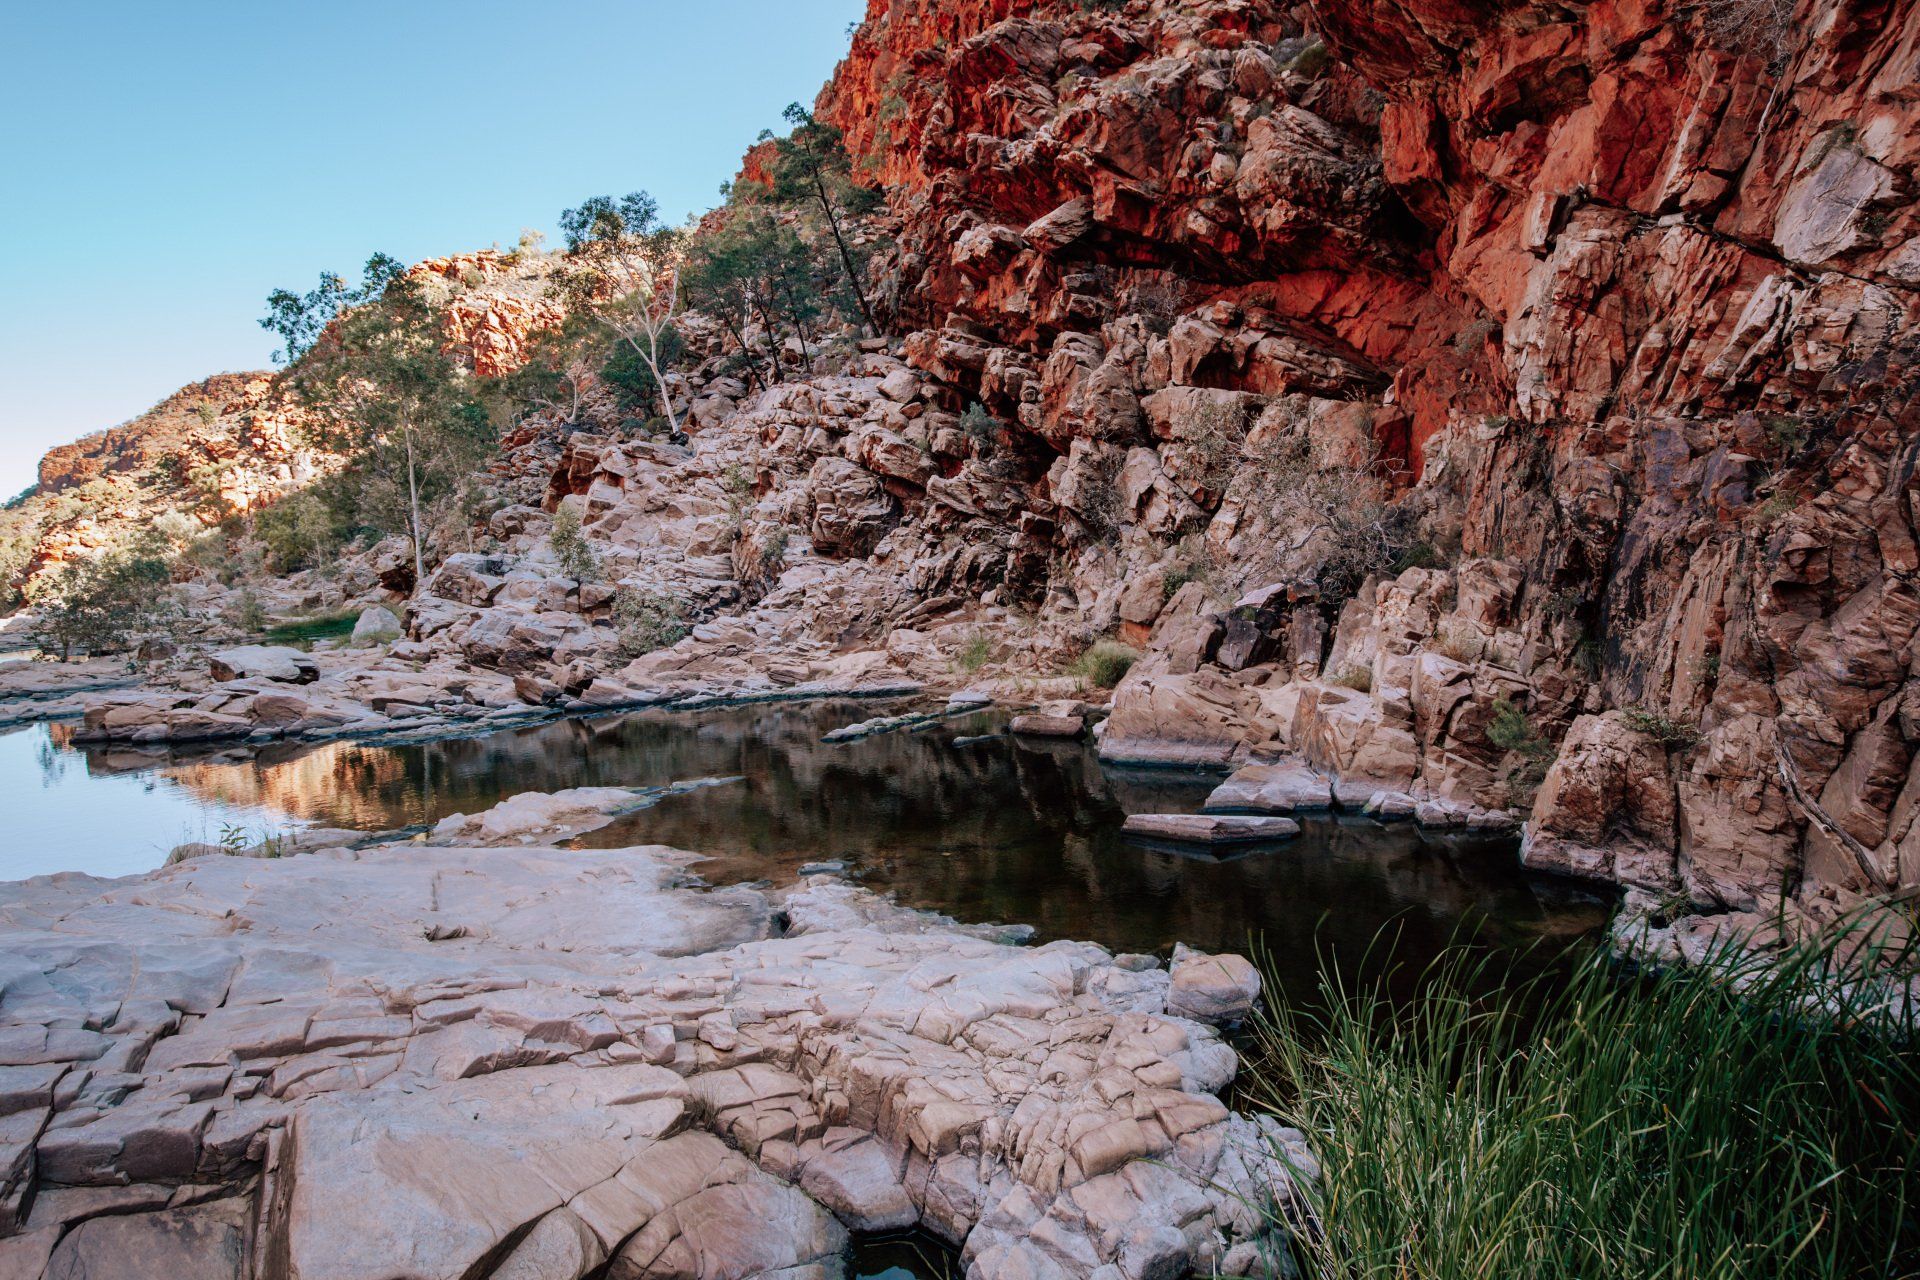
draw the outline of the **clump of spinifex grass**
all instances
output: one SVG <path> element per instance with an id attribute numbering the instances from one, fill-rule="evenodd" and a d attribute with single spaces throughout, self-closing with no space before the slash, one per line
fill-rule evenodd
<path id="1" fill-rule="evenodd" d="M 1322 1012 L 1275 1011 L 1261 1027 L 1251 1090 L 1283 1120 L 1306 1131 L 1325 1172 L 1307 1197 L 1310 1220 L 1294 1224 L 1296 1257 L 1307 1276 L 1404 1280 L 1745 1279 L 1756 1277 L 1908 1277 L 1920 1275 L 1920 1075 L 1914 1009 L 1895 993 L 1904 983 L 1852 980 L 1888 957 L 1841 929 L 1821 943 L 1759 965 L 1727 955 L 1696 971 L 1626 979 L 1599 958 L 1503 988 L 1483 960 L 1457 948 L 1425 973 L 1412 1000 L 1389 1000 L 1384 985 L 1353 990 L 1327 977 Z"/>

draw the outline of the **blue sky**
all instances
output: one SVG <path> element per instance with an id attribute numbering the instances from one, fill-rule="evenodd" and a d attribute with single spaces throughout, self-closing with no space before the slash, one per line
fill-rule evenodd
<path id="1" fill-rule="evenodd" d="M 254 0 L 0 0 L 0 445 L 0 498 L 27 486 L 43 449 L 134 416 L 187 382 L 224 370 L 268 367 L 273 341 L 255 322 L 272 287 L 309 287 L 322 267 L 351 273 L 376 248 L 408 260 L 514 241 L 526 225 L 552 233 L 558 211 L 588 195 L 647 188 L 675 219 L 711 206 L 749 143 L 791 100 L 811 101 L 842 52 L 864 0 L 543 0 L 402 0 L 269 4 Z"/>

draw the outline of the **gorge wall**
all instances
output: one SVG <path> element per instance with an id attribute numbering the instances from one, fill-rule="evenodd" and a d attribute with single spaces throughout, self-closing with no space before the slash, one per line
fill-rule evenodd
<path id="1" fill-rule="evenodd" d="M 947 506 L 933 524 L 995 554 L 966 561 L 978 578 L 1040 602 L 1042 617 L 1149 639 L 1148 654 L 1118 691 L 1103 751 L 1225 759 L 1252 748 L 1293 750 L 1330 769 L 1490 805 L 1527 801 L 1529 763 L 1555 754 L 1532 812 L 1528 862 L 1688 899 L 1704 910 L 1832 909 L 1920 882 L 1911 643 L 1916 624 L 1914 324 L 1920 289 L 1920 217 L 1913 211 L 1920 21 L 1911 2 L 1706 5 L 1213 0 L 1196 4 L 874 0 L 819 108 L 891 200 L 885 298 L 911 363 L 999 419 L 998 440 L 956 450 L 924 487 L 995 493 L 985 520 Z M 1325 568 L 1341 551 L 1270 479 L 1304 452 L 1311 474 L 1369 470 L 1439 553 L 1338 599 Z"/>

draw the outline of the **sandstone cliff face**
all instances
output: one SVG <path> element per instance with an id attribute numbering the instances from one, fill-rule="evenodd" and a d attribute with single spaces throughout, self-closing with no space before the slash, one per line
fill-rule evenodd
<path id="1" fill-rule="evenodd" d="M 1739 911 L 1792 900 L 1813 911 L 1920 883 L 1910 644 L 1915 633 L 1915 318 L 1920 305 L 1915 4 L 1808 0 L 1792 12 L 1763 6 L 1325 3 L 1304 12 L 1261 0 L 1083 5 L 1056 0 L 875 0 L 820 108 L 892 198 L 888 299 L 911 363 L 1006 425 L 998 448 L 969 447 L 914 489 L 992 484 L 1000 502 L 976 577 L 1034 599 L 1044 617 L 1151 638 L 1151 651 L 1117 697 L 1109 749 L 1222 760 L 1264 749 L 1486 806 L 1527 801 L 1526 761 L 1560 748 L 1531 816 L 1530 861 Z M 1261 477 L 1297 436 L 1316 466 L 1370 466 L 1448 563 L 1374 578 L 1341 603 L 1325 596 L 1323 531 Z"/>

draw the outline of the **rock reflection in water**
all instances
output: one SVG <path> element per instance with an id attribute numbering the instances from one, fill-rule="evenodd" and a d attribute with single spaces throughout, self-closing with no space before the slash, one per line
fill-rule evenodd
<path id="1" fill-rule="evenodd" d="M 1436 837 L 1362 820 L 1310 818 L 1292 843 L 1223 860 L 1123 842 L 1118 830 L 1126 813 L 1196 811 L 1218 778 L 1184 772 L 1109 770 L 1084 745 L 999 738 L 956 748 L 953 738 L 995 731 L 1005 718 L 994 712 L 841 745 L 822 744 L 822 733 L 893 705 L 850 702 L 768 704 L 691 713 L 643 712 L 588 721 L 567 721 L 476 738 L 397 747 L 345 744 L 156 763 L 120 755 L 89 755 L 90 769 L 144 768 L 222 804 L 272 810 L 302 822 L 373 829 L 432 822 L 452 812 L 478 812 L 510 794 L 597 785 L 655 785 L 716 775 L 743 775 L 744 785 L 680 795 L 584 838 L 596 848 L 659 842 L 714 855 L 703 871 L 714 882 L 789 877 L 805 862 L 843 858 L 871 885 L 965 920 L 1027 922 L 1044 938 L 1087 938 L 1121 950 L 1163 950 L 1177 940 L 1209 949 L 1243 949 L 1257 936 L 1284 972 L 1314 973 L 1321 947 L 1346 969 L 1390 921 L 1399 931 L 1399 957 L 1431 955 L 1466 919 L 1505 942 L 1584 931 L 1601 921 L 1605 904 L 1575 890 L 1522 875 L 1511 842 Z"/>

